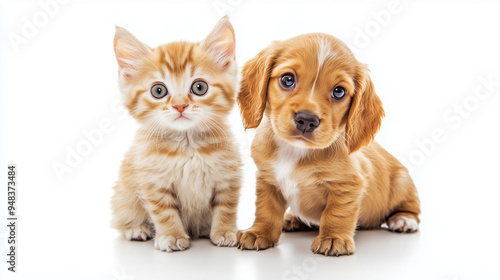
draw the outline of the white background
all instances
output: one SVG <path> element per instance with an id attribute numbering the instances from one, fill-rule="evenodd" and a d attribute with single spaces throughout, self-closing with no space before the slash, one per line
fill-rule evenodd
<path id="1" fill-rule="evenodd" d="M 500 6 L 498 1 L 392 1 L 291 1 L 212 0 L 208 1 L 69 1 L 47 15 L 40 4 L 50 0 L 18 1 L 0 1 L 0 130 L 1 233 L 0 279 L 11 279 L 310 279 L 500 279 L 499 203 L 500 111 Z M 350 257 L 330 258 L 311 254 L 309 247 L 316 233 L 285 233 L 276 248 L 260 252 L 240 251 L 234 248 L 216 248 L 205 239 L 194 241 L 189 251 L 170 254 L 154 250 L 152 242 L 127 242 L 110 225 L 110 198 L 123 155 L 131 143 L 137 124 L 119 105 L 120 97 L 117 86 L 117 67 L 112 46 L 115 24 L 124 26 L 151 47 L 179 39 L 197 41 L 203 39 L 220 17 L 225 4 L 237 35 L 237 56 L 240 66 L 273 40 L 285 39 L 306 32 L 325 32 L 335 35 L 350 45 L 360 61 L 369 64 L 376 89 L 383 102 L 387 114 L 376 140 L 410 168 L 422 200 L 421 230 L 417 234 L 402 235 L 383 231 L 361 231 L 356 234 L 357 253 Z M 245 161 L 245 176 L 241 194 L 238 221 L 239 229 L 248 228 L 253 222 L 255 167 L 248 154 L 253 131 L 244 132 L 239 114 L 236 109 L 231 118 Z M 16 163 L 18 171 L 18 189 L 17 274 L 6 270 L 6 182 L 7 164 Z M 69 153 L 86 141 L 85 132 L 96 130 L 104 120 L 112 126 L 81 160 L 59 178 L 52 166 L 58 163 L 66 165 Z M 481 79 L 498 81 L 489 91 L 482 85 Z M 36 23 L 36 29 L 23 35 L 27 22 Z M 15 35 L 25 39 L 18 45 L 10 41 Z M 442 135 L 438 139 L 430 140 L 435 133 Z"/>

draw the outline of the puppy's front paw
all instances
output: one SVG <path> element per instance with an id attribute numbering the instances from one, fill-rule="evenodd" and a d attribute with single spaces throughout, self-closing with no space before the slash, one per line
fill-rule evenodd
<path id="1" fill-rule="evenodd" d="M 354 254 L 355 250 L 355 245 L 353 239 L 351 238 L 344 239 L 340 238 L 327 237 L 317 236 L 314 240 L 311 246 L 311 250 L 316 254 L 323 254 L 327 256 L 332 256 L 349 255 Z"/>
<path id="2" fill-rule="evenodd" d="M 188 237 L 183 236 L 161 235 L 163 236 L 159 236 L 155 237 L 154 244 L 155 249 L 168 252 L 179 251 L 183 251 L 189 248 L 189 241 Z"/>
<path id="3" fill-rule="evenodd" d="M 237 237 L 235 231 L 228 231 L 224 232 L 217 232 L 213 234 L 211 234 L 210 239 L 213 244 L 220 247 L 233 247 L 235 246 L 237 241 Z"/>
<path id="4" fill-rule="evenodd" d="M 273 247 L 279 242 L 279 238 L 273 238 L 268 235 L 270 234 L 249 229 L 245 231 L 238 231 L 237 237 L 238 249 L 245 250 L 263 250 L 268 248 Z"/>
<path id="5" fill-rule="evenodd" d="M 296 216 L 292 214 L 287 212 L 285 215 L 283 225 L 283 231 L 287 232 L 298 231 L 304 231 L 311 230 L 315 229 L 315 228 L 311 226 L 311 227 L 307 225 L 303 222 Z"/>
<path id="6" fill-rule="evenodd" d="M 407 233 L 416 232 L 418 229 L 418 223 L 415 219 L 401 215 L 395 215 L 388 219 L 387 224 L 389 230 L 396 232 L 403 233 Z"/>
<path id="7" fill-rule="evenodd" d="M 145 241 L 151 239 L 153 236 L 153 231 L 150 225 L 142 225 L 140 226 L 128 229 L 123 232 L 126 239 L 128 240 Z"/>

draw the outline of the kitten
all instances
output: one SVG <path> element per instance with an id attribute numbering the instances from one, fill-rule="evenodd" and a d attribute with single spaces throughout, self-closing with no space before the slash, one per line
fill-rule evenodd
<path id="1" fill-rule="evenodd" d="M 236 242 L 236 215 L 241 179 L 241 159 L 226 119 L 234 105 L 239 86 L 237 79 L 238 69 L 235 59 L 235 35 L 228 18 L 224 17 L 218 23 L 202 43 L 173 42 L 153 49 L 141 42 L 125 29 L 117 26 L 114 41 L 114 48 L 119 67 L 119 84 L 129 113 L 142 124 L 136 135 L 134 143 L 125 156 L 112 200 L 113 226 L 123 232 L 127 240 L 146 240 L 154 237 L 154 248 L 164 251 L 181 251 L 188 248 L 190 238 L 207 237 L 217 246 L 234 246 Z"/>

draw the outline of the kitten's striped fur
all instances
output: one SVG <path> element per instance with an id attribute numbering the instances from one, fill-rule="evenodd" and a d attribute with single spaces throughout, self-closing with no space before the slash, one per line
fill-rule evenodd
<path id="1" fill-rule="evenodd" d="M 237 67 L 234 57 L 234 30 L 225 16 L 202 43 L 175 42 L 152 49 L 143 44 L 127 31 L 118 27 L 115 36 L 115 51 L 119 65 L 119 81 L 127 109 L 141 124 L 132 147 L 125 156 L 112 200 L 112 207 L 114 218 L 113 225 L 130 240 L 144 240 L 155 237 L 155 248 L 165 251 L 185 250 L 189 245 L 189 238 L 209 237 L 214 244 L 221 246 L 234 246 L 236 241 L 236 215 L 241 177 L 241 163 L 240 156 L 226 119 L 234 105 L 239 86 L 237 79 Z M 169 92 L 164 98 L 155 99 L 150 92 L 152 85 L 159 82 L 163 83 Z M 198 96 L 190 92 L 191 85 L 198 80 L 206 81 L 208 88 L 206 95 Z M 184 112 L 174 109 L 175 104 L 187 105 Z"/>

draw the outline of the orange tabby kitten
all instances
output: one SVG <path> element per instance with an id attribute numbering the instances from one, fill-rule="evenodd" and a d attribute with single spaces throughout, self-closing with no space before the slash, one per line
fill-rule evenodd
<path id="1" fill-rule="evenodd" d="M 153 48 L 148 47 L 123 28 L 117 27 L 114 42 L 114 48 L 119 67 L 119 84 L 130 114 L 140 122 L 141 126 L 137 133 L 134 144 L 126 154 L 112 200 L 113 226 L 122 231 L 128 240 L 146 240 L 154 236 L 154 248 L 164 251 L 181 251 L 189 248 L 189 238 L 208 237 L 216 246 L 234 246 L 236 241 L 236 215 L 241 177 L 241 166 L 240 155 L 226 120 L 235 102 L 235 97 L 239 89 L 237 78 L 238 69 L 235 60 L 235 42 L 234 31 L 227 17 L 223 17 L 205 40 L 200 43 L 176 42 Z"/>

